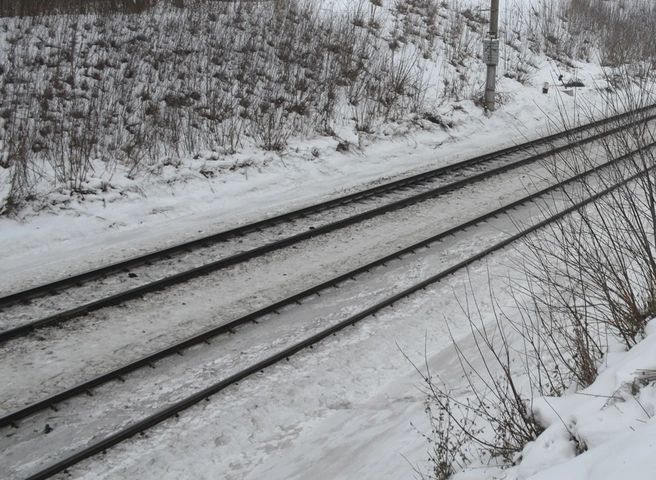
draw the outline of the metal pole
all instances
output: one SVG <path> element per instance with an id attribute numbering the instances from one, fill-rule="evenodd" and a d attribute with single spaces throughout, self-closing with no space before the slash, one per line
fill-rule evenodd
<path id="1" fill-rule="evenodd" d="M 488 111 L 494 111 L 495 109 L 496 70 L 496 64 L 488 63 L 486 84 L 485 105 Z M 489 40 L 498 39 L 498 29 L 499 7 L 499 0 L 491 0 L 490 24 L 489 35 Z"/>
<path id="2" fill-rule="evenodd" d="M 498 38 L 498 30 L 499 8 L 499 0 L 491 0 L 490 26 L 489 35 L 492 38 Z"/>

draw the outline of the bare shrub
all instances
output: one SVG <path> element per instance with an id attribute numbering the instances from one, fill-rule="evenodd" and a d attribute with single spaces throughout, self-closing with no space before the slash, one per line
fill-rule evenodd
<path id="1" fill-rule="evenodd" d="M 629 2 L 608 2 L 600 0 L 576 0 L 563 3 L 563 14 L 568 20 L 568 30 L 576 42 L 579 52 L 593 43 L 598 49 L 602 64 L 609 66 L 618 66 L 648 60 L 653 66 L 656 59 L 656 47 L 651 39 L 653 30 L 653 20 L 656 8 L 652 2 L 635 1 Z"/>
<path id="2" fill-rule="evenodd" d="M 474 295 L 471 281 L 462 303 L 464 315 L 469 322 L 470 336 L 453 343 L 464 384 L 456 391 L 440 379 L 422 371 L 432 432 L 430 443 L 433 478 L 445 478 L 468 465 L 474 458 L 485 463 L 500 457 L 502 466 L 512 465 L 521 460 L 518 453 L 543 430 L 533 414 L 530 401 L 536 396 L 559 395 L 567 390 L 587 387 L 594 382 L 610 346 L 619 344 L 628 350 L 642 338 L 647 321 L 656 315 L 656 132 L 643 107 L 655 103 L 651 78 L 638 85 L 626 78 L 625 83 L 633 86 L 620 94 L 609 93 L 603 110 L 613 114 L 630 111 L 631 126 L 601 140 L 558 155 L 545 165 L 556 180 L 563 180 L 588 170 L 595 172 L 581 178 L 542 204 L 544 216 L 551 216 L 567 208 L 573 211 L 524 240 L 523 254 L 505 293 L 511 304 L 500 306 L 491 290 L 487 310 Z M 562 111 L 560 121 L 569 126 L 568 114 Z M 586 448 L 573 436 L 578 453 Z M 580 203 L 591 198 L 595 201 Z"/>
<path id="3" fill-rule="evenodd" d="M 0 17 L 28 16 L 60 14 L 68 14 L 121 12 L 133 14 L 142 12 L 152 7 L 157 4 L 158 0 L 22 0 L 18 1 L 8 0 L 0 0 Z"/>
<path id="4" fill-rule="evenodd" d="M 163 156 L 191 156 L 202 150 L 215 150 L 228 155 L 250 143 L 268 150 L 284 150 L 290 137 L 331 134 L 333 125 L 356 117 L 359 130 L 371 132 L 384 121 L 398 121 L 423 109 L 427 86 L 419 70 L 422 53 L 411 50 L 389 51 L 382 28 L 381 8 L 364 0 L 342 13 L 319 13 L 311 0 L 294 0 L 274 2 L 212 2 L 189 0 L 181 11 L 167 2 L 137 15 L 121 10 L 111 15 L 76 14 L 15 19 L 2 23 L 8 47 L 0 53 L 3 68 L 0 110 L 28 115 L 25 121 L 34 133 L 26 145 L 28 169 L 47 173 L 51 188 L 78 188 L 96 166 L 114 171 L 118 164 L 132 176 L 154 164 Z"/>
<path id="5" fill-rule="evenodd" d="M 30 129 L 28 123 L 13 116 L 10 127 L 4 129 L 2 138 L 3 152 L 0 162 L 0 168 L 6 171 L 8 187 L 6 195 L 0 199 L 0 215 L 12 215 L 17 213 L 27 200 L 31 199 L 34 194 L 34 172 L 30 171 L 33 167 L 30 148 Z"/>
<path id="6" fill-rule="evenodd" d="M 426 362 L 426 389 L 425 412 L 430 422 L 430 430 L 428 434 L 420 433 L 431 447 L 428 453 L 431 466 L 430 474 L 425 474 L 419 469 L 414 469 L 423 478 L 428 478 L 436 480 L 448 480 L 459 470 L 463 469 L 472 462 L 467 446 L 470 442 L 470 436 L 481 434 L 480 427 L 476 426 L 475 419 L 470 416 L 473 412 L 457 408 L 453 401 L 448 387 L 442 383 L 438 385 L 439 380 L 432 376 L 428 365 Z"/>
<path id="7" fill-rule="evenodd" d="M 548 293 L 549 311 L 566 313 L 577 327 L 589 332 L 606 330 L 629 348 L 641 337 L 647 320 L 656 315 L 656 238 L 656 209 L 654 199 L 654 171 L 656 158 L 653 146 L 656 141 L 653 125 L 645 120 L 646 111 L 636 110 L 654 102 L 650 90 L 644 84 L 642 88 L 609 95 L 605 102 L 612 113 L 620 113 L 630 106 L 635 112 L 631 117 L 637 123 L 618 134 L 604 139 L 599 147 L 592 146 L 582 147 L 567 156 L 560 156 L 550 165 L 556 178 L 561 178 L 597 165 L 599 157 L 623 160 L 581 181 L 577 189 L 565 191 L 566 201 L 572 204 L 601 190 L 613 188 L 610 192 L 588 206 L 552 225 L 544 234 L 532 240 L 531 245 L 535 257 L 534 268 L 527 270 Z"/>
<path id="8" fill-rule="evenodd" d="M 430 370 L 428 360 L 423 368 L 415 367 L 423 379 L 423 390 L 426 396 L 426 412 L 429 417 L 431 431 L 429 436 L 431 472 L 427 477 L 435 479 L 445 479 L 476 462 L 491 463 L 508 466 L 516 464 L 520 459 L 520 453 L 528 442 L 533 441 L 544 429 L 533 414 L 532 401 L 535 396 L 555 394 L 558 383 L 552 380 L 550 360 L 544 357 L 541 346 L 536 343 L 522 353 L 517 349 L 533 340 L 522 330 L 516 330 L 517 319 L 508 318 L 490 290 L 493 320 L 489 321 L 470 283 L 463 293 L 464 299 L 461 303 L 463 314 L 469 323 L 470 335 L 459 341 L 452 336 L 453 351 L 457 359 L 458 373 L 448 371 L 450 378 L 458 378 L 458 385 L 449 384 Z"/>

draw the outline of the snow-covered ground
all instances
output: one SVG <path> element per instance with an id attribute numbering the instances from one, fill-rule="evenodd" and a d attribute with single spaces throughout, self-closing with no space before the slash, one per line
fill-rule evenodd
<path id="1" fill-rule="evenodd" d="M 420 365 L 426 357 L 432 371 L 457 382 L 459 373 L 449 334 L 456 336 L 467 353 L 475 351 L 459 303 L 465 284 L 484 300 L 490 285 L 502 292 L 512 261 L 522 256 L 519 249 L 507 249 L 429 289 L 289 360 L 214 396 L 212 400 L 150 430 L 146 436 L 128 441 L 70 470 L 73 478 L 260 479 L 409 479 L 429 470 L 428 445 L 419 432 L 428 432 L 420 378 L 406 357 Z M 179 166 L 163 165 L 164 177 L 136 179 L 114 178 L 112 182 L 125 188 L 123 194 L 110 193 L 70 201 L 17 219 L 0 218 L 0 292 L 5 293 L 235 226 L 361 188 L 538 137 L 550 131 L 548 118 L 577 117 L 581 104 L 601 105 L 599 89 L 605 87 L 599 67 L 582 64 L 570 73 L 588 84 L 571 97 L 553 86 L 547 96 L 542 93 L 542 82 L 554 83 L 561 71 L 546 59 L 526 87 L 502 77 L 498 85 L 505 101 L 489 119 L 470 102 L 461 102 L 456 110 L 443 112 L 453 119 L 454 127 L 448 130 L 389 132 L 389 137 L 348 153 L 336 152 L 337 141 L 327 138 L 292 145 L 284 154 L 244 151 L 235 158 L 235 167 L 209 179 L 197 174 L 193 159 L 184 159 Z M 525 451 L 525 463 L 508 471 L 461 474 L 462 478 L 498 478 L 581 479 L 654 478 L 656 459 L 653 455 L 655 398 L 653 386 L 642 388 L 638 397 L 624 395 L 622 387 L 637 369 L 656 368 L 656 331 L 630 352 L 613 352 L 598 382 L 585 391 L 560 399 L 544 399 L 538 408 L 549 429 Z M 575 428 L 590 450 L 574 459 L 565 426 Z M 308 154 L 314 147 L 319 155 Z"/>
<path id="2" fill-rule="evenodd" d="M 255 151 L 241 152 L 238 157 L 251 160 L 253 165 L 223 171 L 215 178 L 206 178 L 192 171 L 191 165 L 199 160 L 184 159 L 179 167 L 166 166 L 164 177 L 145 177 L 138 181 L 113 177 L 112 182 L 124 188 L 123 194 L 90 195 L 81 201 L 75 196 L 68 202 L 59 202 L 51 208 L 31 213 L 25 212 L 20 219 L 0 218 L 0 260 L 3 266 L 0 292 L 9 293 L 21 285 L 44 283 L 50 278 L 59 277 L 165 246 L 206 235 L 342 194 L 353 190 L 433 168 L 544 135 L 560 125 L 560 110 L 583 116 L 576 100 L 553 88 L 550 95 L 541 94 L 542 80 L 551 81 L 558 71 L 546 61 L 534 84 L 527 88 L 501 77 L 498 89 L 506 95 L 507 103 L 489 119 L 470 102 L 462 102 L 455 111 L 446 106 L 444 111 L 452 116 L 455 126 L 445 132 L 437 126 L 431 131 L 391 131 L 389 140 L 363 146 L 361 150 L 345 153 L 335 151 L 337 141 L 328 137 L 292 146 L 283 155 Z M 605 86 L 599 68 L 589 65 L 579 69 L 577 76 L 589 81 L 586 98 L 593 104 L 601 104 L 598 89 Z M 309 161 L 307 153 L 314 147 L 320 148 L 320 156 Z"/>

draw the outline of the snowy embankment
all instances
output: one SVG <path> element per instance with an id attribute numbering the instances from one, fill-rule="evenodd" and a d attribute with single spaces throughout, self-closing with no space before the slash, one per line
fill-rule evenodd
<path id="1" fill-rule="evenodd" d="M 289 172 L 285 164 L 318 163 L 321 170 L 333 164 L 333 151 L 358 151 L 374 140 L 409 135 L 419 130 L 444 129 L 447 133 L 462 123 L 460 109 L 471 110 L 484 91 L 485 73 L 480 47 L 488 22 L 474 0 L 403 0 L 398 2 L 313 0 L 309 2 L 193 2 L 182 12 L 163 1 L 158 8 L 136 15 L 69 15 L 1 19 L 0 62 L 8 67 L 0 76 L 0 214 L 29 219 L 33 210 L 52 213 L 98 202 L 105 204 L 126 202 L 147 193 L 143 184 L 157 183 L 168 193 L 168 183 L 203 179 L 230 194 L 221 182 L 235 183 L 232 173 L 249 174 L 254 171 Z M 503 10 L 499 77 L 510 81 L 498 89 L 500 104 L 514 104 L 513 91 L 532 80 L 550 56 L 552 72 L 541 81 L 569 80 L 576 76 L 576 63 L 552 59 L 586 58 L 577 51 L 584 45 L 587 56 L 592 46 L 568 31 L 554 15 L 562 9 L 542 0 L 527 3 L 508 0 L 501 2 Z"/>
<path id="2" fill-rule="evenodd" d="M 533 444 L 528 446 L 523 453 L 524 459 L 516 474 L 516 478 L 524 478 L 530 473 L 539 472 L 549 465 L 564 463 L 534 476 L 535 480 L 544 480 L 558 478 L 611 480 L 621 478 L 647 479 L 653 477 L 656 466 L 656 423 L 652 417 L 656 412 L 656 387 L 653 382 L 656 365 L 656 322 L 652 320 L 646 331 L 647 337 L 627 352 L 621 347 L 619 351 L 609 353 L 596 382 L 584 390 L 557 398 L 541 398 L 535 408 L 541 420 L 549 427 Z M 575 448 L 570 436 L 577 438 L 587 451 L 574 459 Z"/>
<path id="3" fill-rule="evenodd" d="M 583 390 L 569 392 L 560 397 L 541 397 L 534 400 L 533 409 L 539 421 L 546 429 L 536 440 L 528 444 L 521 453 L 519 465 L 506 470 L 488 469 L 483 473 L 474 469 L 455 475 L 456 480 L 478 480 L 494 478 L 510 480 L 554 480 L 558 479 L 579 480 L 587 479 L 612 480 L 628 478 L 645 480 L 653 478 L 656 467 L 656 422 L 653 417 L 656 412 L 656 386 L 653 381 L 656 367 L 656 320 L 651 320 L 646 329 L 647 336 L 629 351 L 620 345 L 605 356 L 597 381 Z M 467 350 L 467 354 L 477 356 L 476 350 Z"/>

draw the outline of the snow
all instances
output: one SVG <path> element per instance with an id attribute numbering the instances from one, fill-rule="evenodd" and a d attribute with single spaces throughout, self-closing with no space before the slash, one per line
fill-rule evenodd
<path id="1" fill-rule="evenodd" d="M 541 110 L 558 106 L 556 100 L 535 91 L 518 90 L 512 95 L 533 100 L 533 108 L 522 108 L 518 105 L 502 110 L 488 121 L 471 105 L 465 107 L 457 127 L 451 132 L 424 132 L 371 145 L 356 154 L 330 154 L 312 163 L 293 158 L 271 159 L 266 168 L 233 173 L 218 182 L 186 176 L 182 170 L 177 179 L 171 167 L 174 183 L 138 185 L 143 195 L 107 203 L 96 202 L 74 203 L 56 215 L 40 213 L 21 225 L 5 218 L 2 231 L 3 281 L 9 291 L 34 279 L 34 269 L 46 267 L 45 276 L 57 277 L 74 270 L 128 256 L 200 234 L 224 229 L 278 211 L 337 195 L 358 185 L 370 184 L 472 156 L 545 133 L 545 117 Z M 235 415 L 230 425 L 235 437 L 219 449 L 231 461 L 217 468 L 229 478 L 241 478 L 241 474 L 257 478 L 303 478 L 312 464 L 328 478 L 363 476 L 373 478 L 403 478 L 412 476 L 412 469 L 399 453 L 417 463 L 422 456 L 423 440 L 409 423 L 424 424 L 421 396 L 413 385 L 418 381 L 398 349 L 413 350 L 431 325 L 431 349 L 448 344 L 443 325 L 436 318 L 435 295 L 445 296 L 443 287 L 418 299 L 422 312 L 414 315 L 404 308 L 400 316 L 414 319 L 413 330 L 397 323 L 397 333 L 388 337 L 366 332 L 373 326 L 360 327 L 360 336 L 374 344 L 364 345 L 346 336 L 332 342 L 332 348 L 349 349 L 349 343 L 355 342 L 364 359 L 352 354 L 331 367 L 333 379 L 311 387 L 299 399 L 299 404 L 309 396 L 318 398 L 308 406 L 284 407 L 284 398 L 294 391 L 308 388 L 306 377 L 321 378 L 326 361 L 336 362 L 337 354 L 324 355 L 321 363 L 309 353 L 294 361 L 299 379 L 294 380 L 290 372 L 274 374 L 258 398 L 249 394 L 245 413 Z M 185 461 L 169 464 L 169 455 L 181 458 L 176 445 L 180 432 L 171 431 L 162 445 L 158 441 L 147 449 L 156 467 L 148 469 L 154 477 L 158 466 L 177 469 L 180 476 L 202 477 L 213 462 L 211 453 L 191 456 L 197 468 Z M 261 401 L 267 414 L 251 424 L 262 441 L 252 446 L 256 456 L 237 460 L 244 455 L 245 425 L 255 402 Z M 131 472 L 144 458 L 129 456 L 109 469 L 108 477 L 116 467 L 128 477 L 143 477 L 145 472 Z M 199 438 L 206 442 L 206 427 L 213 419 L 191 420 Z M 366 375 L 351 372 L 352 381 L 343 382 L 347 368 L 343 362 L 353 363 L 352 369 L 363 368 Z M 217 412 L 214 421 L 225 422 L 225 412 Z M 389 358 L 387 368 L 380 368 L 381 358 Z M 452 298 L 446 312 L 457 309 Z M 201 448 L 190 441 L 185 449 Z M 315 372 L 308 371 L 308 361 L 314 364 Z M 395 323 L 399 320 L 394 314 L 386 313 Z M 163 446 L 173 441 L 171 453 Z M 504 139 L 492 145 L 489 138 Z M 298 418 L 299 410 L 307 416 Z"/>
<path id="2" fill-rule="evenodd" d="M 647 337 L 628 352 L 616 353 L 608 358 L 604 370 L 590 387 L 574 394 L 558 398 L 541 398 L 535 408 L 548 428 L 529 449 L 521 466 L 508 472 L 508 478 L 546 480 L 557 478 L 610 480 L 620 478 L 632 478 L 643 479 L 652 478 L 656 462 L 654 451 L 656 447 L 656 424 L 653 417 L 656 412 L 656 386 L 651 383 L 643 387 L 636 379 L 639 371 L 656 368 L 656 321 L 652 320 L 649 326 Z M 570 435 L 584 441 L 588 451 L 575 458 Z M 639 391 L 637 395 L 630 393 L 633 383 Z"/>
<path id="3" fill-rule="evenodd" d="M 133 439 L 70 470 L 73 478 L 96 478 L 357 479 L 411 479 L 431 468 L 426 462 L 428 446 L 420 433 L 428 429 L 419 376 L 403 354 L 420 365 L 426 356 L 432 370 L 458 381 L 450 333 L 467 346 L 468 332 L 457 298 L 465 284 L 482 293 L 492 284 L 501 290 L 511 263 L 522 252 L 508 249 L 397 305 L 322 344 L 256 376 L 148 432 L 146 438 Z M 62 196 L 49 210 L 26 213 L 20 220 L 0 217 L 0 290 L 3 294 L 283 212 L 372 185 L 478 155 L 546 134 L 563 114 L 574 124 L 597 106 L 604 83 L 599 66 L 581 63 L 573 74 L 588 85 L 571 97 L 555 86 L 560 69 L 545 59 L 527 87 L 501 77 L 498 88 L 505 101 L 489 119 L 470 102 L 461 102 L 455 110 L 445 106 L 441 113 L 454 121 L 452 130 L 390 130 L 388 137 L 364 142 L 354 152 L 336 152 L 336 139 L 322 138 L 291 144 L 283 155 L 248 150 L 235 156 L 215 177 L 199 176 L 199 159 L 182 159 L 179 165 L 157 164 L 158 176 L 135 179 L 119 176 L 89 179 L 92 185 L 110 184 L 106 192 L 84 198 Z M 613 352 L 597 381 L 586 390 L 559 398 L 539 398 L 535 409 L 548 429 L 525 449 L 522 464 L 505 471 L 465 472 L 457 478 L 558 479 L 651 479 L 656 466 L 655 441 L 656 386 L 643 386 L 636 397 L 626 390 L 639 370 L 656 368 L 656 323 L 652 322 L 647 337 L 629 352 Z M 21 385 L 34 393 L 47 387 L 54 363 Z M 295 280 L 262 278 L 261 288 L 275 289 L 303 283 L 318 273 Z M 496 207 L 510 193 L 508 186 L 478 205 Z M 123 353 L 120 334 L 103 346 L 113 353 Z M 571 435 L 585 442 L 588 451 L 576 457 Z M 67 369 L 76 358 L 63 358 L 56 372 Z M 222 306 L 208 302 L 200 317 Z M 540 92 L 544 81 L 553 84 L 548 96 Z M 420 233 L 436 218 L 421 218 Z M 184 319 L 189 311 L 173 310 L 172 317 Z M 93 340 L 100 346 L 108 332 L 102 331 Z M 486 240 L 473 238 L 470 244 L 481 247 Z M 381 246 L 373 245 L 370 253 L 378 253 Z M 126 325 L 124 336 L 134 334 Z M 146 351 L 160 345 L 146 344 Z M 337 256 L 334 263 L 348 261 Z"/>
<path id="4" fill-rule="evenodd" d="M 508 79 L 500 79 L 500 90 L 508 93 L 513 102 L 488 120 L 474 104 L 465 101 L 452 115 L 455 127 L 447 131 L 437 130 L 407 134 L 399 131 L 389 139 L 365 146 L 353 153 L 335 152 L 335 139 L 321 139 L 301 145 L 292 144 L 287 154 L 281 156 L 253 151 L 241 153 L 241 157 L 253 159 L 254 166 L 238 168 L 209 179 L 185 176 L 185 164 L 173 170 L 167 181 L 152 177 L 142 178 L 139 182 L 123 179 L 131 190 L 112 201 L 116 194 L 110 191 L 104 201 L 92 199 L 81 202 L 74 196 L 68 204 L 59 204 L 51 210 L 25 214 L 20 223 L 13 219 L 0 218 L 0 257 L 5 275 L 0 278 L 0 291 L 6 294 L 32 284 L 45 283 L 48 279 L 57 278 L 183 241 L 221 231 L 271 215 L 294 209 L 360 188 L 433 168 L 535 138 L 551 130 L 545 114 L 555 115 L 562 99 L 565 106 L 574 104 L 570 97 L 543 96 L 538 88 L 525 89 Z M 314 145 L 322 150 L 319 159 L 307 160 L 307 153 Z M 112 184 L 123 185 L 121 179 L 112 178 Z M 594 89 L 589 89 L 593 97 L 598 99 Z M 591 71 L 589 75 L 593 78 L 599 72 Z"/>

